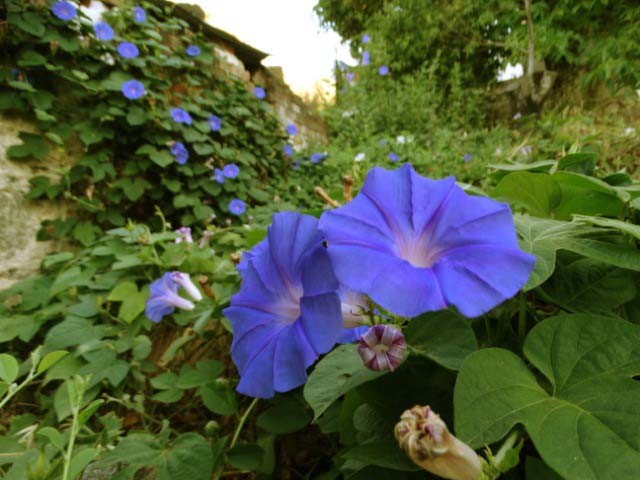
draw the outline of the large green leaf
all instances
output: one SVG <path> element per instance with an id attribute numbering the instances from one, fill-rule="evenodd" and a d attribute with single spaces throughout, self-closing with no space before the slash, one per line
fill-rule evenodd
<path id="1" fill-rule="evenodd" d="M 528 360 L 547 380 L 543 385 L 520 357 L 509 351 L 495 348 L 480 350 L 467 357 L 458 376 L 454 396 L 456 432 L 460 438 L 475 448 L 498 441 L 517 424 L 523 424 L 545 463 L 569 480 L 637 480 L 640 469 L 640 383 L 632 378 L 640 372 L 640 327 L 620 319 L 589 315 L 577 314 L 550 318 L 533 329 L 525 341 L 524 352 Z"/>
<path id="2" fill-rule="evenodd" d="M 568 219 L 575 214 L 591 215 L 618 216 L 622 213 L 624 202 L 619 196 L 619 191 L 601 180 L 576 173 L 564 171 L 556 173 L 550 177 L 558 184 L 562 193 L 562 200 L 555 209 L 556 218 Z"/>
<path id="3" fill-rule="evenodd" d="M 341 345 L 324 357 L 316 366 L 309 378 L 304 388 L 304 398 L 313 410 L 316 419 L 336 400 L 351 389 L 381 376 L 385 372 L 377 372 L 367 369 L 364 365 L 357 351 L 357 345 Z"/>
<path id="4" fill-rule="evenodd" d="M 561 202 L 561 192 L 559 187 L 550 175 L 541 173 L 532 173 L 524 171 L 518 171 L 506 175 L 497 185 L 491 193 L 492 197 L 506 200 L 515 205 L 523 207 L 532 215 L 540 217 L 550 217 L 554 209 Z"/>
<path id="5" fill-rule="evenodd" d="M 640 252 L 634 247 L 628 244 L 610 242 L 599 239 L 595 234 L 602 235 L 605 231 L 575 222 L 569 222 L 537 218 L 524 215 L 515 215 L 514 219 L 517 231 L 520 237 L 521 248 L 537 256 L 535 267 L 523 290 L 529 290 L 539 285 L 548 279 L 555 269 L 557 250 L 567 250 L 607 264 L 640 272 Z"/>
<path id="6" fill-rule="evenodd" d="M 428 313 L 412 320 L 404 332 L 411 353 L 425 356 L 445 367 L 454 370 L 458 370 L 466 356 L 477 349 L 477 341 L 469 321 L 453 311 L 448 310 L 439 312 Z"/>
<path id="7" fill-rule="evenodd" d="M 631 300 L 635 297 L 637 290 L 635 285 L 633 272 L 589 259 L 584 257 L 566 266 L 559 266 L 553 276 L 543 286 L 544 291 L 559 305 L 572 312 L 585 313 L 610 314 L 613 309 Z"/>

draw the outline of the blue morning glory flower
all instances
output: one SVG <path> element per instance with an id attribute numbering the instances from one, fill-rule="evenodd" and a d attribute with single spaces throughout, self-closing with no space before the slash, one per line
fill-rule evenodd
<path id="1" fill-rule="evenodd" d="M 195 57 L 200 55 L 201 54 L 201 50 L 199 46 L 195 45 L 189 45 L 186 49 L 186 54 L 191 57 Z"/>
<path id="2" fill-rule="evenodd" d="M 217 183 L 222 184 L 225 182 L 225 177 L 223 172 L 224 171 L 218 168 L 215 168 L 213 178 Z"/>
<path id="3" fill-rule="evenodd" d="M 221 119 L 217 116 L 213 114 L 211 114 L 208 119 L 209 125 L 212 131 L 220 131 L 221 127 Z"/>
<path id="4" fill-rule="evenodd" d="M 138 23 L 141 23 L 146 21 L 147 17 L 146 11 L 142 7 L 138 6 L 133 7 L 133 12 L 132 16 L 134 21 Z"/>
<path id="5" fill-rule="evenodd" d="M 370 42 L 370 35 L 369 35 L 365 33 L 362 37 L 361 42 L 364 44 L 366 44 Z"/>
<path id="6" fill-rule="evenodd" d="M 294 150 L 292 146 L 287 144 L 283 148 L 284 154 L 288 157 L 293 156 L 294 152 Z"/>
<path id="7" fill-rule="evenodd" d="M 389 69 L 388 66 L 384 65 L 379 67 L 378 72 L 380 76 L 385 76 L 389 73 Z"/>
<path id="8" fill-rule="evenodd" d="M 178 164 L 184 165 L 187 161 L 189 157 L 188 151 L 184 144 L 180 142 L 173 142 L 170 147 L 170 151 L 175 158 Z"/>
<path id="9" fill-rule="evenodd" d="M 366 51 L 363 51 L 361 59 L 361 65 L 364 66 L 368 66 L 370 63 L 370 52 Z"/>
<path id="10" fill-rule="evenodd" d="M 254 96 L 259 99 L 264 99 L 266 96 L 266 92 L 264 88 L 259 86 L 255 86 L 257 87 L 254 87 L 253 92 Z"/>
<path id="11" fill-rule="evenodd" d="M 390 152 L 388 155 L 388 159 L 393 162 L 397 162 L 399 160 L 399 156 L 395 153 L 394 152 Z"/>
<path id="12" fill-rule="evenodd" d="M 147 301 L 145 311 L 147 317 L 152 321 L 156 323 L 160 321 L 163 316 L 173 313 L 176 308 L 187 310 L 193 310 L 194 304 L 190 301 L 181 297 L 177 293 L 180 286 L 190 295 L 192 299 L 198 301 L 202 299 L 202 296 L 197 288 L 190 279 L 189 275 L 181 272 L 174 271 L 165 273 L 160 279 L 154 281 L 150 286 L 150 295 Z"/>
<path id="13" fill-rule="evenodd" d="M 286 131 L 288 135 L 293 136 L 295 136 L 296 135 L 298 131 L 296 125 L 292 123 L 293 124 L 288 124 L 286 127 Z"/>
<path id="14" fill-rule="evenodd" d="M 97 39 L 101 41 L 109 41 L 113 39 L 115 34 L 112 28 L 108 23 L 104 22 L 99 22 L 93 25 L 95 34 Z"/>
<path id="15" fill-rule="evenodd" d="M 431 180 L 417 174 L 411 165 L 407 164 L 393 172 L 375 166 L 369 173 L 359 194 L 348 205 L 323 213 L 319 226 L 328 241 L 328 251 L 338 280 L 350 289 L 369 295 L 371 299 L 390 311 L 405 317 L 413 317 L 425 312 L 454 306 L 466 317 L 479 316 L 517 293 L 526 282 L 535 262 L 535 257 L 519 249 L 510 206 L 484 197 L 470 196 L 457 186 L 453 177 L 440 180 Z"/>
<path id="16" fill-rule="evenodd" d="M 346 74 L 346 78 L 349 83 L 353 83 L 353 82 L 355 79 L 355 73 L 351 72 L 349 72 Z"/>
<path id="17" fill-rule="evenodd" d="M 51 6 L 51 10 L 54 15 L 61 20 L 66 21 L 72 20 L 76 17 L 77 13 L 77 9 L 75 5 L 65 0 L 60 0 L 62 1 L 57 1 Z"/>
<path id="18" fill-rule="evenodd" d="M 117 46 L 117 51 L 120 56 L 128 59 L 132 58 L 136 58 L 139 54 L 139 50 L 137 46 L 133 43 L 129 42 L 122 42 Z"/>
<path id="19" fill-rule="evenodd" d="M 244 214 L 246 210 L 246 206 L 245 202 L 239 199 L 233 199 L 229 202 L 228 206 L 229 212 L 237 216 Z"/>
<path id="20" fill-rule="evenodd" d="M 192 125 L 192 119 L 189 113 L 181 108 L 176 107 L 171 109 L 170 114 L 173 120 L 178 123 L 183 123 L 187 125 Z"/>
<path id="21" fill-rule="evenodd" d="M 473 158 L 473 155 L 469 153 L 466 153 L 463 157 L 463 161 L 466 163 L 470 162 Z"/>
<path id="22" fill-rule="evenodd" d="M 231 299 L 230 306 L 223 311 L 233 327 L 232 358 L 240 373 L 239 392 L 253 397 L 270 398 L 277 392 L 285 392 L 304 384 L 307 378 L 306 369 L 315 362 L 319 355 L 328 352 L 338 340 L 343 328 L 339 287 L 331 268 L 315 218 L 292 212 L 275 213 L 266 238 L 249 252 L 245 253 L 238 268 L 242 277 L 241 289 Z"/>
<path id="23" fill-rule="evenodd" d="M 318 163 L 325 159 L 328 156 L 325 154 L 320 152 L 316 152 L 312 154 L 310 158 L 311 163 Z"/>
<path id="24" fill-rule="evenodd" d="M 145 95 L 146 91 L 144 85 L 138 80 L 133 79 L 122 83 L 121 90 L 125 97 L 132 100 L 137 99 Z"/>
<path id="25" fill-rule="evenodd" d="M 231 163 L 226 165 L 223 167 L 223 173 L 226 178 L 235 178 L 239 175 L 240 171 L 239 167 L 235 163 Z"/>

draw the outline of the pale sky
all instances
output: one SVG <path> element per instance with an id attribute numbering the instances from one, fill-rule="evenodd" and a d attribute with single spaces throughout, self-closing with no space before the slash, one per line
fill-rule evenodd
<path id="1" fill-rule="evenodd" d="M 340 38 L 335 32 L 322 29 L 312 8 L 318 0 L 189 0 L 189 3 L 198 3 L 207 14 L 207 21 L 214 26 L 235 36 L 240 40 L 258 49 L 270 54 L 262 63 L 267 66 L 281 66 L 284 72 L 285 80 L 296 93 L 313 92 L 317 83 L 323 79 L 331 79 L 333 66 L 336 58 L 352 65 L 357 62 L 350 57 L 348 46 L 340 44 Z"/>

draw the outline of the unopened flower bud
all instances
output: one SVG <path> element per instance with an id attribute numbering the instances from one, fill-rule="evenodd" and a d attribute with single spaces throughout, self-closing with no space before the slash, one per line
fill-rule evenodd
<path id="1" fill-rule="evenodd" d="M 184 242 L 189 243 L 193 243 L 192 235 L 191 233 L 191 229 L 188 227 L 182 227 L 174 231 L 178 234 L 181 235 L 175 239 L 175 243 L 179 243 Z"/>
<path id="2" fill-rule="evenodd" d="M 376 371 L 393 370 L 402 362 L 406 348 L 406 344 L 402 332 L 392 325 L 384 324 L 377 324 L 372 327 L 360 337 L 358 351 L 366 367 Z"/>
<path id="3" fill-rule="evenodd" d="M 395 436 L 401 448 L 407 453 L 414 463 L 427 471 L 449 480 L 478 480 L 482 473 L 482 467 L 480 459 L 473 449 L 450 433 L 446 425 L 439 416 L 427 406 L 416 406 L 402 414 L 401 419 L 396 425 L 394 430 Z"/>

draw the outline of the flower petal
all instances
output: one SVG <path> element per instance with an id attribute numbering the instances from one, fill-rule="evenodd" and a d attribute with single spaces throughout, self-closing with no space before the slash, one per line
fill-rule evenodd
<path id="1" fill-rule="evenodd" d="M 241 393 L 249 396 L 261 398 L 271 398 L 274 394 L 274 359 L 276 342 L 269 342 L 251 361 L 241 375 L 241 378 L 236 390 Z"/>
<path id="2" fill-rule="evenodd" d="M 305 364 L 305 355 L 301 350 L 302 345 L 300 345 L 296 336 L 296 330 L 293 324 L 282 329 L 277 340 L 274 358 L 274 389 L 278 392 L 284 392 L 295 388 L 305 383 L 307 378 L 306 367 L 311 364 Z"/>
<path id="3" fill-rule="evenodd" d="M 535 257 L 518 249 L 509 249 L 498 246 L 476 245 L 463 247 L 447 252 L 446 257 L 437 262 L 433 268 L 440 282 L 444 296 L 448 304 L 455 305 L 462 314 L 468 317 L 475 317 L 484 313 L 515 294 L 524 286 L 535 263 Z"/>
<path id="4" fill-rule="evenodd" d="M 320 354 L 327 352 L 336 344 L 342 330 L 342 324 L 341 303 L 339 295 L 335 292 L 320 295 L 304 297 L 300 298 L 301 315 L 300 322 L 312 347 Z"/>

